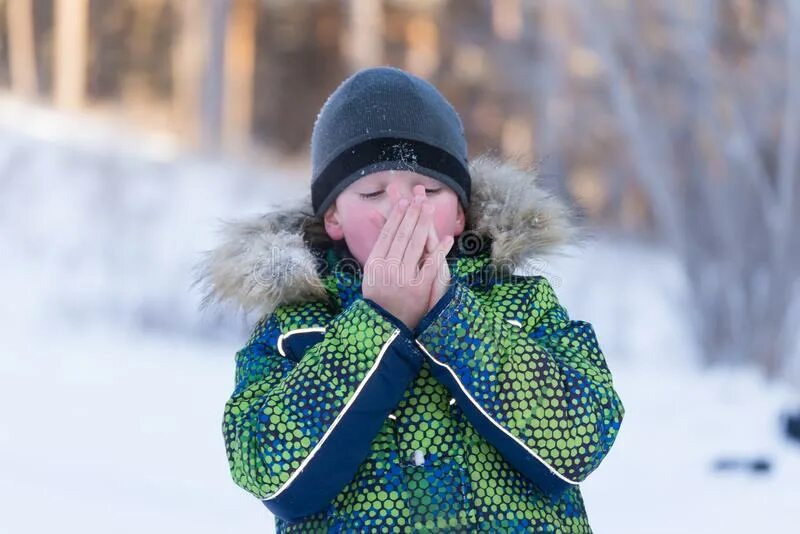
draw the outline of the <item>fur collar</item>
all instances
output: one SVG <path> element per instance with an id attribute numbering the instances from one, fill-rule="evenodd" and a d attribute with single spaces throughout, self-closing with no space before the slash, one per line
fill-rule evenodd
<path id="1" fill-rule="evenodd" d="M 202 260 L 196 265 L 194 285 L 200 285 L 203 290 L 202 309 L 215 302 L 234 302 L 246 312 L 271 313 L 277 306 L 321 299 L 326 300 L 328 296 L 321 271 L 319 253 L 333 245 L 321 221 L 312 216 L 310 193 L 261 215 L 237 221 L 222 222 L 223 241 L 217 248 L 204 252 Z M 522 169 L 488 156 L 481 156 L 470 163 L 472 190 L 465 231 L 460 240 L 491 241 L 490 262 L 511 272 L 533 259 L 554 252 L 559 246 L 578 240 L 578 229 L 573 223 L 570 211 L 562 202 L 542 188 L 534 171 Z"/>

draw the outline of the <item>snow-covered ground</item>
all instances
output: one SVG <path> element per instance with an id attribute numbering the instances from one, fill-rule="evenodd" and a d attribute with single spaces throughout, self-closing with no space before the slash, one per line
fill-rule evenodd
<path id="1" fill-rule="evenodd" d="M 216 219 L 241 215 L 303 189 L 303 182 L 278 183 L 281 173 L 188 158 L 173 160 L 132 154 L 117 147 L 76 147 L 63 138 L 52 139 L 35 130 L 11 133 L 0 117 L 0 293 L 0 503 L 0 533 L 98 532 L 272 532 L 273 521 L 267 510 L 229 478 L 220 428 L 223 405 L 233 386 L 233 355 L 246 339 L 242 322 L 227 323 L 195 312 L 199 296 L 189 288 L 190 269 L 199 251 L 213 244 Z M 689 304 L 678 269 L 667 253 L 639 244 L 604 237 L 585 249 L 535 265 L 550 280 L 572 316 L 593 323 L 627 412 L 618 440 L 606 460 L 582 486 L 591 523 L 597 533 L 694 533 L 795 532 L 800 491 L 800 448 L 780 437 L 779 412 L 800 400 L 786 385 L 764 383 L 754 371 L 699 370 L 683 312 Z M 773 463 L 769 473 L 714 472 L 716 459 L 766 457 Z"/>

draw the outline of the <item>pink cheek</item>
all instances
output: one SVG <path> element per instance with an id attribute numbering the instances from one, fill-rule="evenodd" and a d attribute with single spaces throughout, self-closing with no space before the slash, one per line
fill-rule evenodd
<path id="1" fill-rule="evenodd" d="M 442 206 L 437 206 L 436 212 L 434 214 L 434 223 L 437 233 L 437 237 L 440 238 L 453 233 L 455 228 L 455 221 L 456 213 L 455 211 Z"/>
<path id="2" fill-rule="evenodd" d="M 353 255 L 361 261 L 368 257 L 380 232 L 380 228 L 370 222 L 368 222 L 349 229 L 347 236 L 348 247 Z"/>
<path id="3" fill-rule="evenodd" d="M 372 210 L 367 216 L 367 220 L 364 226 L 379 232 L 386 220 L 386 219 L 381 213 L 376 210 Z"/>

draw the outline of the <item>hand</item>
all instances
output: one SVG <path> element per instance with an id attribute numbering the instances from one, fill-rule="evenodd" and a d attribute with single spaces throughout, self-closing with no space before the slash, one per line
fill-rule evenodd
<path id="1" fill-rule="evenodd" d="M 433 206 L 426 200 L 423 186 L 415 186 L 414 201 L 410 202 L 401 198 L 394 207 L 365 263 L 362 293 L 365 298 L 369 298 L 394 315 L 410 328 L 414 328 L 427 310 L 432 283 L 435 278 L 436 263 L 431 261 L 420 266 L 422 257 L 432 224 Z M 437 246 L 433 252 L 439 251 Z"/>
<path id="2" fill-rule="evenodd" d="M 454 242 L 454 236 L 447 235 L 440 244 L 435 229 L 431 226 L 426 243 L 426 255 L 423 259 L 424 262 L 429 261 L 433 263 L 435 267 L 434 272 L 434 279 L 431 286 L 431 292 L 428 298 L 428 311 L 430 311 L 447 291 L 451 280 L 451 274 L 446 257 Z"/>

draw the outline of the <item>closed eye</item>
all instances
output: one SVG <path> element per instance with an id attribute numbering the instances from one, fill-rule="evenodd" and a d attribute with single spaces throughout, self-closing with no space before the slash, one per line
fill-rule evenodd
<path id="1" fill-rule="evenodd" d="M 361 198 L 374 198 L 380 195 L 385 191 L 380 190 L 370 193 L 361 193 L 359 194 Z M 443 188 L 437 188 L 433 189 L 426 189 L 426 194 L 434 194 L 440 192 Z"/>

